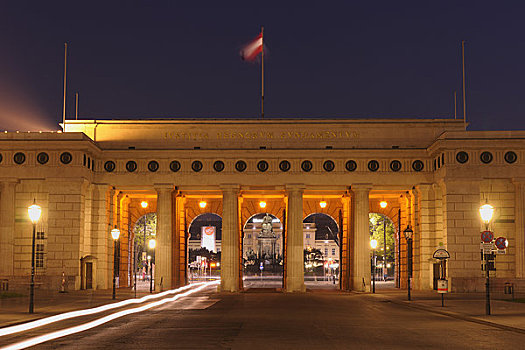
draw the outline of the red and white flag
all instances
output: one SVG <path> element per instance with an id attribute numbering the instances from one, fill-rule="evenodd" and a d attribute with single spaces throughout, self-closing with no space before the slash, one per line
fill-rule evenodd
<path id="1" fill-rule="evenodd" d="M 252 61 L 256 58 L 258 54 L 262 52 L 263 48 L 263 36 L 262 31 L 254 40 L 245 46 L 244 46 L 240 52 L 241 58 L 246 61 Z"/>

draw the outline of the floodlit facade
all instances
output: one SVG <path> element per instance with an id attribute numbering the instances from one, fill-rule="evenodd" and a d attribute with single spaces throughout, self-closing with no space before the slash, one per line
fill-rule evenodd
<path id="1" fill-rule="evenodd" d="M 187 284 L 188 228 L 194 218 L 204 213 L 213 213 L 222 217 L 221 252 L 221 290 L 234 292 L 242 289 L 242 231 L 250 217 L 260 213 L 269 213 L 284 223 L 278 244 L 284 251 L 284 290 L 290 292 L 305 291 L 303 251 L 309 244 L 336 251 L 340 264 L 340 289 L 368 291 L 370 287 L 369 211 L 384 214 L 392 220 L 396 228 L 396 283 L 404 289 L 407 277 L 407 245 L 403 232 L 409 224 L 413 231 L 413 286 L 418 289 L 432 289 L 435 285 L 437 261 L 431 257 L 438 247 L 445 247 L 450 253 L 446 271 L 452 291 L 483 291 L 484 275 L 480 268 L 480 233 L 484 228 L 479 215 L 479 206 L 487 202 L 496 207 L 490 230 L 508 239 L 508 248 L 496 257 L 496 271 L 492 273 L 496 286 L 505 282 L 525 284 L 525 131 L 465 131 L 464 121 L 445 119 L 318 119 L 175 119 L 165 120 L 67 120 L 64 133 L 49 132 L 37 133 L 9 132 L 0 134 L 0 278 L 3 288 L 27 289 L 30 274 L 32 225 L 26 211 L 34 201 L 42 207 L 42 217 L 37 225 L 36 246 L 37 288 L 59 290 L 64 278 L 68 289 L 110 288 L 113 274 L 113 240 L 109 231 L 116 227 L 120 230 L 118 269 L 120 286 L 128 286 L 132 272 L 133 227 L 142 214 L 157 213 L 156 291 Z M 333 218 L 338 227 L 337 240 L 314 242 L 315 234 L 306 239 L 303 220 L 313 213 L 324 213 Z M 387 201 L 385 209 L 378 204 Z"/>

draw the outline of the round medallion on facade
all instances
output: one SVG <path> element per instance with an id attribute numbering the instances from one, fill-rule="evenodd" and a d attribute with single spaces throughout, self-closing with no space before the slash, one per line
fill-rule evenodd
<path id="1" fill-rule="evenodd" d="M 286 160 L 284 160 L 279 163 L 279 169 L 284 172 L 286 172 L 290 170 L 291 166 L 290 162 Z"/>
<path id="2" fill-rule="evenodd" d="M 397 172 L 401 170 L 402 166 L 401 162 L 398 160 L 394 160 L 390 162 L 390 169 L 395 172 Z"/>
<path id="3" fill-rule="evenodd" d="M 126 163 L 126 168 L 128 172 L 133 172 L 137 170 L 137 163 L 135 161 L 131 160 Z"/>
<path id="4" fill-rule="evenodd" d="M 25 154 L 21 152 L 18 152 L 14 154 L 13 159 L 15 163 L 20 165 L 24 163 L 26 159 L 26 158 Z"/>
<path id="5" fill-rule="evenodd" d="M 416 160 L 412 162 L 412 167 L 414 171 L 419 172 L 423 170 L 424 168 L 424 163 L 420 160 Z"/>
<path id="6" fill-rule="evenodd" d="M 239 172 L 244 172 L 246 170 L 247 166 L 246 162 L 241 160 L 240 160 L 235 163 L 235 169 Z"/>
<path id="7" fill-rule="evenodd" d="M 225 166 L 224 162 L 219 160 L 218 160 L 214 162 L 213 167 L 216 172 L 222 172 L 224 170 Z"/>
<path id="8" fill-rule="evenodd" d="M 480 154 L 480 159 L 482 163 L 487 164 L 491 163 L 493 159 L 493 156 L 491 152 L 485 151 Z"/>
<path id="9" fill-rule="evenodd" d="M 194 172 L 200 172 L 202 170 L 203 166 L 202 162 L 198 160 L 194 161 L 193 160 L 191 167 Z"/>
<path id="10" fill-rule="evenodd" d="M 504 158 L 507 163 L 511 164 L 516 162 L 517 160 L 517 155 L 516 153 L 512 151 L 509 151 L 505 153 Z"/>
<path id="11" fill-rule="evenodd" d="M 148 169 L 150 172 L 154 172 L 158 171 L 159 167 L 159 163 L 157 161 L 153 160 L 148 163 Z"/>
<path id="12" fill-rule="evenodd" d="M 47 163 L 48 163 L 49 159 L 49 155 L 48 154 L 44 152 L 39 152 L 37 156 L 37 161 L 38 163 L 43 165 Z"/>
<path id="13" fill-rule="evenodd" d="M 467 162 L 468 162 L 469 158 L 468 153 L 465 152 L 465 151 L 461 151 L 456 154 L 456 159 L 458 163 L 463 164 Z"/>
<path id="14" fill-rule="evenodd" d="M 301 163 L 301 169 L 305 172 L 310 172 L 312 170 L 313 166 L 312 162 L 308 160 L 306 160 Z"/>
<path id="15" fill-rule="evenodd" d="M 116 166 L 115 162 L 113 161 L 106 161 L 104 164 L 104 169 L 108 172 L 113 172 L 115 170 Z"/>
<path id="16" fill-rule="evenodd" d="M 268 162 L 264 160 L 257 162 L 257 169 L 261 172 L 266 172 L 268 170 L 269 166 Z"/>
<path id="17" fill-rule="evenodd" d="M 379 168 L 379 162 L 376 160 L 372 160 L 368 162 L 368 169 L 373 172 L 377 171 Z"/>
<path id="18" fill-rule="evenodd" d="M 356 170 L 357 168 L 357 164 L 354 160 L 350 160 L 346 162 L 345 166 L 346 170 L 352 172 Z"/>
<path id="19" fill-rule="evenodd" d="M 170 163 L 170 170 L 173 172 L 177 172 L 181 169 L 181 165 L 179 161 L 178 161 L 175 160 Z"/>
<path id="20" fill-rule="evenodd" d="M 60 159 L 61 163 L 66 164 L 67 164 L 71 163 L 72 159 L 72 157 L 71 153 L 67 152 L 64 152 L 60 155 Z"/>
<path id="21" fill-rule="evenodd" d="M 334 170 L 335 168 L 335 164 L 332 160 L 328 160 L 323 163 L 323 169 L 328 172 L 330 172 Z"/>

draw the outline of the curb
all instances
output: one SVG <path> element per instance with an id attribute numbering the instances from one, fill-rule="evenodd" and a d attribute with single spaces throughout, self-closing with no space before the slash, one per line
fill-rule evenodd
<path id="1" fill-rule="evenodd" d="M 413 308 L 425 311 L 450 317 L 470 322 L 484 325 L 492 327 L 515 332 L 525 334 L 525 329 L 504 325 L 497 323 L 484 320 L 478 318 L 455 312 L 449 311 L 443 311 L 416 304 L 412 304 L 407 301 L 402 301 L 391 299 L 387 297 L 382 298 L 398 305 L 403 305 L 407 307 Z"/>

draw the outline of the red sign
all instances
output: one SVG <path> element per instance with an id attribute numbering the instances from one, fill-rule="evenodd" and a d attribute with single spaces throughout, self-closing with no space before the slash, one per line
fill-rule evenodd
<path id="1" fill-rule="evenodd" d="M 204 233 L 207 235 L 213 235 L 215 232 L 215 227 L 211 226 L 206 226 L 208 227 L 203 227 Z"/>
<path id="2" fill-rule="evenodd" d="M 498 237 L 495 242 L 496 247 L 499 249 L 506 249 L 507 245 L 507 241 L 505 237 Z"/>
<path id="3" fill-rule="evenodd" d="M 492 242 L 494 238 L 494 234 L 490 231 L 483 231 L 481 234 L 481 238 L 482 242 L 487 243 L 488 243 Z"/>

